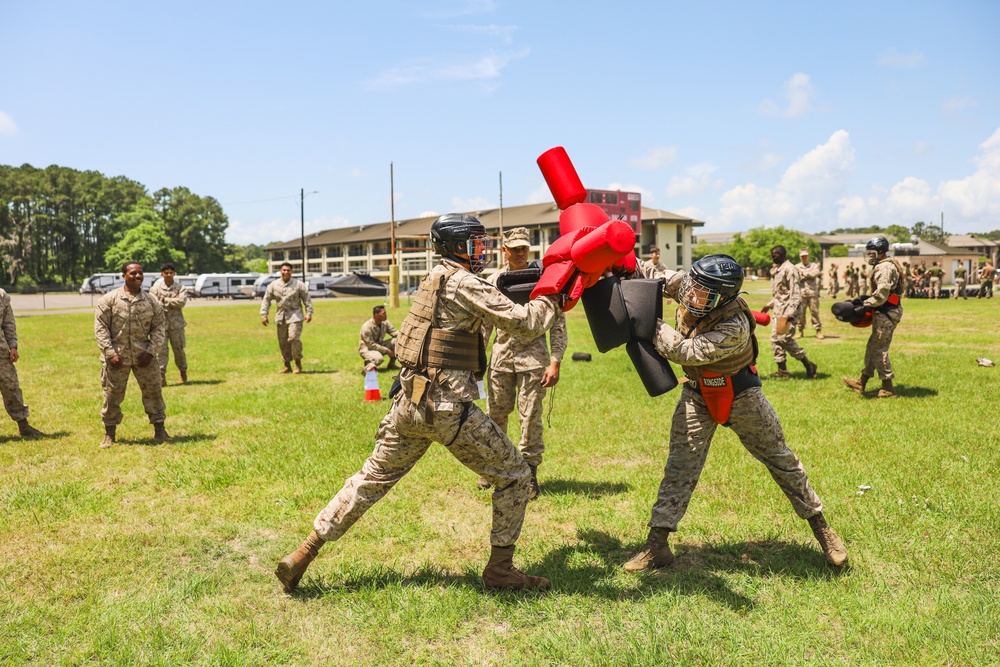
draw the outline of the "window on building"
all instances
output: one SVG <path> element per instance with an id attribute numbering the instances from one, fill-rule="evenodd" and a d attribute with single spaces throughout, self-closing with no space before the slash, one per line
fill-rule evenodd
<path id="1" fill-rule="evenodd" d="M 302 257 L 301 250 L 291 250 L 288 254 L 288 261 L 301 261 Z"/>
<path id="2" fill-rule="evenodd" d="M 675 265 L 678 269 L 683 267 L 683 248 L 681 245 L 677 245 L 675 250 L 676 252 L 676 260 Z"/>
<path id="3" fill-rule="evenodd" d="M 352 257 L 362 256 L 366 256 L 367 252 L 366 248 L 364 244 L 351 244 L 348 249 L 348 255 Z"/>
<path id="4" fill-rule="evenodd" d="M 679 245 L 683 243 L 683 225 L 676 225 L 676 241 Z"/>
<path id="5" fill-rule="evenodd" d="M 322 274 L 322 262 L 309 262 L 308 265 L 308 269 L 307 269 L 309 273 Z"/>
<path id="6" fill-rule="evenodd" d="M 321 259 L 323 256 L 322 252 L 322 248 L 318 247 L 309 247 L 307 250 L 308 259 Z"/>
<path id="7" fill-rule="evenodd" d="M 362 271 L 367 271 L 367 261 L 361 261 L 355 260 L 349 262 L 348 268 L 349 272 Z"/>

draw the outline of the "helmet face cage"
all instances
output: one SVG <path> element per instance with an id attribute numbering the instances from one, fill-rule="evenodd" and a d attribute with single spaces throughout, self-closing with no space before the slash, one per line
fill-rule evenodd
<path id="1" fill-rule="evenodd" d="M 493 240 L 484 232 L 474 232 L 466 242 L 466 253 L 469 259 L 470 269 L 472 273 L 479 274 L 492 263 Z"/>
<path id="2" fill-rule="evenodd" d="M 678 294 L 681 304 L 690 312 L 699 317 L 706 315 L 719 304 L 722 295 L 715 288 L 700 281 L 689 273 L 681 281 Z"/>
<path id="3" fill-rule="evenodd" d="M 878 253 L 875 249 L 871 249 L 866 251 L 866 259 L 868 264 L 873 266 L 877 264 L 878 260 Z"/>

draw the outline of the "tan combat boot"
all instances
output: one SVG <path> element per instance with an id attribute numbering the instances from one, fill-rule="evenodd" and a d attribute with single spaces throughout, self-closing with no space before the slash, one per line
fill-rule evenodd
<path id="1" fill-rule="evenodd" d="M 181 370 L 180 373 L 180 378 L 179 383 L 184 385 L 187 381 L 187 371 L 185 370 Z"/>
<path id="2" fill-rule="evenodd" d="M 297 586 L 309 565 L 316 557 L 319 550 L 325 542 L 314 529 L 302 544 L 294 551 L 279 562 L 274 572 L 286 593 L 291 593 Z"/>
<path id="3" fill-rule="evenodd" d="M 163 422 L 158 422 L 153 424 L 154 428 L 154 439 L 159 443 L 165 443 L 170 441 L 170 437 L 165 428 Z"/>
<path id="4" fill-rule="evenodd" d="M 624 565 L 623 569 L 628 572 L 643 572 L 671 566 L 675 559 L 669 545 L 669 531 L 665 528 L 651 527 L 646 542 L 637 554 Z"/>
<path id="5" fill-rule="evenodd" d="M 864 394 L 866 384 L 869 378 L 868 376 L 861 374 L 857 380 L 847 377 L 842 377 L 842 381 L 844 385 L 860 394 Z"/>
<path id="6" fill-rule="evenodd" d="M 890 380 L 882 380 L 882 387 L 879 391 L 877 395 L 878 398 L 888 398 L 896 396 L 891 378 Z"/>
<path id="7" fill-rule="evenodd" d="M 821 512 L 807 519 L 809 524 L 822 549 L 827 561 L 831 566 L 840 567 L 848 561 L 848 554 L 844 545 L 840 538 L 827 523 Z"/>
<path id="8" fill-rule="evenodd" d="M 287 374 L 292 372 L 291 366 L 291 362 L 285 362 L 284 366 L 279 372 L 279 374 Z"/>
<path id="9" fill-rule="evenodd" d="M 767 377 L 777 379 L 786 379 L 791 377 L 790 373 L 787 370 L 786 362 L 778 362 L 778 370 Z"/>
<path id="10" fill-rule="evenodd" d="M 477 482 L 477 488 L 480 490 L 485 490 L 490 489 L 492 485 L 488 480 L 483 477 L 480 477 Z"/>
<path id="11" fill-rule="evenodd" d="M 805 368 L 806 372 L 806 379 L 815 379 L 817 376 L 817 370 L 818 368 L 816 364 L 808 360 L 808 358 L 803 358 L 802 362 Z"/>
<path id="12" fill-rule="evenodd" d="M 33 437 L 44 436 L 44 434 L 29 424 L 27 418 L 17 421 L 19 433 L 19 436 L 29 438 Z"/>
<path id="13" fill-rule="evenodd" d="M 300 374 L 302 371 L 301 360 L 296 359 L 294 362 L 295 366 L 294 370 L 292 370 L 293 375 L 294 374 Z"/>
<path id="14" fill-rule="evenodd" d="M 116 425 L 109 425 L 105 424 L 105 434 L 100 444 L 100 448 L 108 448 L 112 447 L 116 439 Z"/>
<path id="15" fill-rule="evenodd" d="M 515 589 L 544 590 L 550 588 L 550 581 L 543 577 L 529 575 L 514 567 L 512 560 L 515 547 L 511 545 L 506 547 L 492 546 L 490 559 L 483 572 L 482 576 L 484 585 L 488 588 L 499 589 Z"/>
<path id="16" fill-rule="evenodd" d="M 816 339 L 821 340 L 822 340 L 826 337 L 824 335 L 821 331 L 817 331 L 816 334 Z"/>
<path id="17" fill-rule="evenodd" d="M 537 477 L 537 466 L 529 466 L 531 474 L 531 485 L 530 490 L 529 501 L 537 498 L 540 493 L 540 489 Z"/>

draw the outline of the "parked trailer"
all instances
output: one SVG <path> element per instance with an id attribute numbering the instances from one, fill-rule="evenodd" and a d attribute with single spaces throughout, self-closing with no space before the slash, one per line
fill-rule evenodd
<path id="1" fill-rule="evenodd" d="M 193 292 L 195 296 L 219 298 L 223 297 L 240 298 L 248 298 L 242 289 L 246 287 L 253 287 L 254 283 L 259 277 L 259 273 L 217 273 L 215 274 L 201 274 L 196 281 Z"/>
<path id="2" fill-rule="evenodd" d="M 86 279 L 79 290 L 80 294 L 103 294 L 124 285 L 124 277 L 119 273 L 95 273 Z M 158 273 L 153 274 L 149 273 L 145 273 L 142 289 L 148 291 L 156 280 L 160 277 Z"/>

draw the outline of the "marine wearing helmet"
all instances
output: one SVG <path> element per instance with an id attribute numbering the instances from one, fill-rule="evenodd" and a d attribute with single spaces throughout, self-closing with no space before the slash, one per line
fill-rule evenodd
<path id="1" fill-rule="evenodd" d="M 443 257 L 451 259 L 467 267 L 472 273 L 479 274 L 489 265 L 492 242 L 483 224 L 476 217 L 466 214 L 453 213 L 440 216 L 432 225 L 430 232 L 435 251 Z"/>

